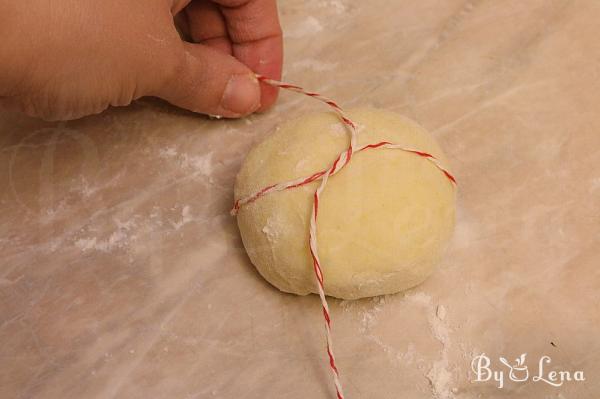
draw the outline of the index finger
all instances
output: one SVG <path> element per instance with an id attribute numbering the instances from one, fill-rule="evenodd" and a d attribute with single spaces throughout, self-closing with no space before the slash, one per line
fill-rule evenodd
<path id="1" fill-rule="evenodd" d="M 255 72 L 269 78 L 279 80 L 281 76 L 283 57 L 283 45 L 282 34 L 275 0 L 213 0 L 219 5 L 227 26 L 228 33 L 232 44 L 233 55 Z M 261 106 L 259 111 L 265 110 L 275 102 L 279 90 L 261 82 Z"/>

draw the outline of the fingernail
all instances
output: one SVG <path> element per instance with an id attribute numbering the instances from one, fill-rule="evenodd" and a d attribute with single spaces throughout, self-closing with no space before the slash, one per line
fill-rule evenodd
<path id="1" fill-rule="evenodd" d="M 247 74 L 241 75 L 232 75 L 226 86 L 221 102 L 221 107 L 226 110 L 237 115 L 244 115 L 252 112 L 260 107 L 260 88 L 258 82 L 254 76 Z"/>

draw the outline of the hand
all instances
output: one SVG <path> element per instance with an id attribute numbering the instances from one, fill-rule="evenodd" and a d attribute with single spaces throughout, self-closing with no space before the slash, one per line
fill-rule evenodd
<path id="1" fill-rule="evenodd" d="M 61 0 L 57 1 L 37 0 L 20 1 L 0 0 L 0 80 L 0 104 L 19 109 L 30 115 L 52 120 L 73 119 L 100 112 L 110 106 L 123 106 L 142 96 L 156 96 L 180 107 L 196 112 L 235 118 L 268 108 L 276 100 L 277 90 L 256 81 L 254 72 L 276 79 L 280 78 L 282 62 L 282 36 L 274 0 Z M 175 26 L 174 18 L 179 21 L 193 43 L 182 40 Z"/>

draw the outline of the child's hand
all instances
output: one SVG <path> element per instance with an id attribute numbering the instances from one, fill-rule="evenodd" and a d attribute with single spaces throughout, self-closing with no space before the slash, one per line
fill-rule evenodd
<path id="1" fill-rule="evenodd" d="M 55 0 L 34 0 L 22 1 L 0 0 L 0 102 L 7 106 L 17 108 L 30 115 L 51 119 L 72 119 L 103 111 L 110 105 L 125 105 L 142 96 L 156 96 L 191 111 L 228 117 L 239 117 L 269 107 L 276 100 L 276 89 L 258 83 L 253 76 L 253 71 L 276 79 L 280 77 L 282 61 L 282 37 L 274 0 Z M 191 38 L 194 43 L 182 41 L 175 27 L 174 15 Z"/>

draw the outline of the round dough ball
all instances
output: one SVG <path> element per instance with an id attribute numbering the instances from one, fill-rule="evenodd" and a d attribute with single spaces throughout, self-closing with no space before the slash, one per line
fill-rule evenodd
<path id="1" fill-rule="evenodd" d="M 443 173 L 425 158 L 396 149 L 371 149 L 355 154 L 350 164 L 330 178 L 320 198 L 317 226 L 317 238 L 326 294 L 337 298 L 353 299 L 399 292 L 419 284 L 431 274 L 453 230 L 455 214 L 455 188 Z M 318 292 L 309 250 L 308 236 L 313 194 L 320 181 L 304 186 L 268 194 L 240 208 L 237 218 L 242 239 L 250 259 L 264 278 L 282 291 L 303 295 Z M 272 184 L 310 175 L 327 168 L 349 144 L 349 132 L 333 112 L 322 112 L 308 115 L 285 123 L 250 151 L 236 179 L 235 198 L 242 198 Z M 424 129 L 412 121 L 392 112 L 374 109 L 357 109 L 347 113 L 359 126 L 358 145 L 387 141 L 434 154 L 446 167 L 446 159 L 437 143 Z"/>

